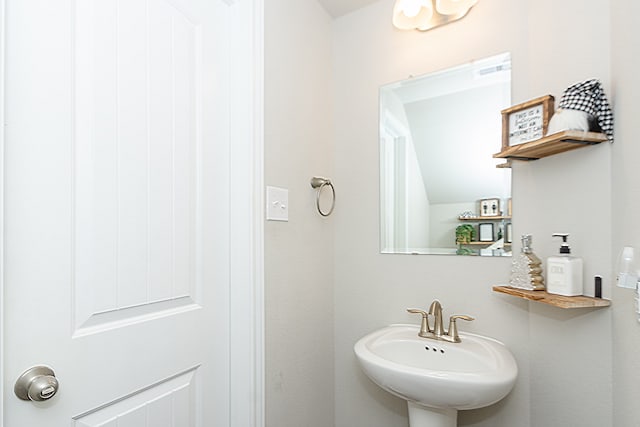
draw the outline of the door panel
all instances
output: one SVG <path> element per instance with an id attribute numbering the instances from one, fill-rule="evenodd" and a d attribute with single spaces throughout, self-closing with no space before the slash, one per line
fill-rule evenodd
<path id="1" fill-rule="evenodd" d="M 195 393 L 195 371 L 190 371 L 179 376 L 160 383 L 120 400 L 106 405 L 94 411 L 74 418 L 74 426 L 79 427 L 176 427 L 193 425 L 192 421 L 200 410 L 196 407 L 192 397 Z"/>
<path id="2" fill-rule="evenodd" d="M 5 427 L 58 426 L 229 426 L 229 312 L 230 76 L 231 5 L 224 0 L 7 0 L 7 29 L 5 159 L 5 261 L 3 417 Z M 28 367 L 41 364 L 52 366 L 60 383 L 60 392 L 50 400 L 39 403 L 20 401 L 13 394 L 13 382 Z"/>
<path id="3" fill-rule="evenodd" d="M 83 334 L 83 328 L 104 325 L 197 303 L 197 286 L 201 279 L 196 235 L 201 235 L 198 207 L 202 207 L 200 189 L 201 122 L 196 115 L 202 110 L 198 77 L 201 73 L 202 59 L 196 58 L 197 46 L 202 44 L 199 28 L 166 1 L 105 2 L 101 0 L 76 2 L 75 63 L 75 188 L 75 316 L 77 333 Z"/>

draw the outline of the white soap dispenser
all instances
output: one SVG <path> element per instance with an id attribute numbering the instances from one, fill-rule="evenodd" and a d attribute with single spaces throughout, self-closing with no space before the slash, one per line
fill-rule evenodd
<path id="1" fill-rule="evenodd" d="M 555 256 L 547 258 L 547 279 L 546 283 L 547 287 L 547 292 L 560 295 L 569 296 L 583 295 L 583 262 L 581 258 L 571 256 L 571 252 L 567 240 L 569 235 L 564 233 L 555 233 L 552 237 L 561 237 L 563 241 L 559 251 L 559 256 Z"/>

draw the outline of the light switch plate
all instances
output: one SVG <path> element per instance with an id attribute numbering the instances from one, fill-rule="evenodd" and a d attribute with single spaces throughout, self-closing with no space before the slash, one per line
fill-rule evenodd
<path id="1" fill-rule="evenodd" d="M 270 221 L 288 221 L 288 189 L 268 186 L 266 188 L 266 219 Z"/>

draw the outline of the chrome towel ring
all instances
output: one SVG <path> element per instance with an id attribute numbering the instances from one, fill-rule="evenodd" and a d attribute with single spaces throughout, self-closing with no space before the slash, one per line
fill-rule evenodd
<path id="1" fill-rule="evenodd" d="M 335 193 L 335 189 L 330 179 L 321 177 L 313 177 L 310 183 L 312 188 L 317 189 L 316 200 L 316 206 L 318 211 L 322 216 L 327 217 L 332 213 L 335 206 L 335 200 L 336 196 Z M 320 196 L 322 190 L 325 186 L 329 186 L 332 191 L 332 200 L 330 209 L 326 212 L 323 212 L 320 206 Z"/>

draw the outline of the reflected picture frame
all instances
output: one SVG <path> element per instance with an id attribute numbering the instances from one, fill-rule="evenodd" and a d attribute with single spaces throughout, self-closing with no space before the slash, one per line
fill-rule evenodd
<path id="1" fill-rule="evenodd" d="M 494 242 L 494 223 L 479 223 L 478 228 L 479 242 Z"/>
<path id="2" fill-rule="evenodd" d="M 479 200 L 479 217 L 495 217 L 501 215 L 500 204 L 500 198 L 488 198 Z"/>

